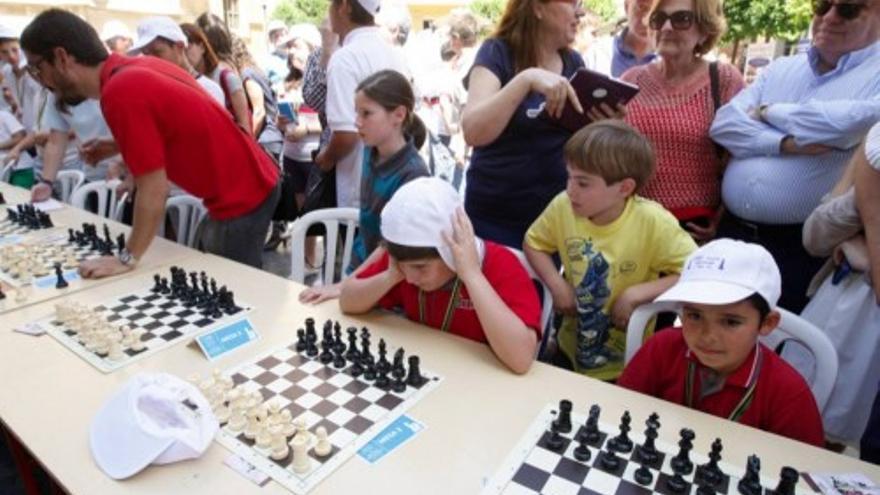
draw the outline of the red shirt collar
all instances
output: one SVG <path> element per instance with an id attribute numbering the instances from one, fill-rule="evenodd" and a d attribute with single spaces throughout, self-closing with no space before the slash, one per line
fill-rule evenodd
<path id="1" fill-rule="evenodd" d="M 725 382 L 725 386 L 733 386 L 746 389 L 752 381 L 755 373 L 759 372 L 758 368 L 759 358 L 759 352 L 762 352 L 760 343 L 756 342 L 755 347 L 744 361 L 734 372 L 727 376 Z M 701 367 L 709 368 L 701 363 L 695 354 L 691 352 L 689 348 L 685 349 L 685 358 L 696 363 Z"/>
<path id="2" fill-rule="evenodd" d="M 100 72 L 100 79 L 101 89 L 103 90 L 107 81 L 111 76 L 114 70 L 118 67 L 127 63 L 132 58 L 122 56 L 112 52 L 104 62 Z"/>

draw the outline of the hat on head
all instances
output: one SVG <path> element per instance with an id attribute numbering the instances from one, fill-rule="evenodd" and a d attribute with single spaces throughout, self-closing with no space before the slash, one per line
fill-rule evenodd
<path id="1" fill-rule="evenodd" d="M 456 270 L 452 253 L 442 236 L 442 232 L 453 233 L 452 217 L 458 207 L 462 206 L 461 196 L 447 181 L 433 177 L 423 177 L 406 183 L 397 190 L 381 212 L 381 234 L 386 241 L 409 247 L 429 247 L 436 248 L 445 264 L 452 270 Z M 483 241 L 477 237 L 476 241 L 478 253 L 482 259 L 483 249 Z"/>
<path id="2" fill-rule="evenodd" d="M 735 303 L 743 300 L 755 293 L 759 294 L 771 308 L 775 308 L 781 294 L 781 275 L 775 261 L 770 253 L 760 245 L 729 239 L 718 239 L 698 248 L 687 260 L 677 283 L 654 300 L 718 305 Z"/>
<path id="3" fill-rule="evenodd" d="M 20 33 L 15 30 L 9 26 L 4 24 L 0 24 L 0 39 L 17 39 L 20 37 Z"/>
<path id="4" fill-rule="evenodd" d="M 103 25 L 101 33 L 101 40 L 106 42 L 106 41 L 116 37 L 132 38 L 131 32 L 127 25 L 118 20 L 110 20 Z"/>
<path id="5" fill-rule="evenodd" d="M 274 31 L 280 30 L 286 28 L 286 24 L 282 21 L 277 19 L 272 19 L 268 24 L 266 30 L 267 34 L 271 34 Z"/>
<path id="6" fill-rule="evenodd" d="M 90 428 L 90 444 L 93 457 L 100 468 L 113 479 L 121 479 L 130 477 L 151 464 L 165 464 L 198 457 L 207 449 L 219 427 L 216 419 L 207 400 L 196 387 L 172 375 L 164 373 L 143 373 L 135 376 L 104 404 L 95 417 Z M 184 401 L 196 408 L 189 407 Z"/>
<path id="7" fill-rule="evenodd" d="M 137 31 L 137 39 L 134 43 L 129 53 L 136 54 L 141 52 L 143 48 L 157 38 L 163 38 L 174 43 L 181 42 L 186 46 L 188 41 L 187 38 L 178 24 L 172 18 L 159 16 L 161 17 L 152 17 L 145 19 L 138 24 Z"/>
<path id="8" fill-rule="evenodd" d="M 371 15 L 375 16 L 379 12 L 381 5 L 381 0 L 355 0 L 365 11 Z"/>

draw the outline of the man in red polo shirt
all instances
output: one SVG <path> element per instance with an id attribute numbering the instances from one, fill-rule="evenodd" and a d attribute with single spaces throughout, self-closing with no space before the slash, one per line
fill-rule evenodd
<path id="1" fill-rule="evenodd" d="M 660 331 L 647 341 L 628 364 L 617 383 L 624 387 L 810 444 L 823 447 L 824 439 L 821 418 L 812 392 L 798 372 L 758 340 L 759 336 L 767 335 L 780 323 L 780 314 L 775 308 L 781 292 L 780 272 L 769 252 L 759 245 L 720 238 L 695 251 L 687 261 L 677 284 L 655 300 L 681 302 L 682 327 Z"/>
<path id="2" fill-rule="evenodd" d="M 201 227 L 201 243 L 206 251 L 260 268 L 263 240 L 280 195 L 277 167 L 259 147 L 201 87 L 191 75 L 177 66 L 153 57 L 130 58 L 114 54 L 109 56 L 94 29 L 74 14 L 56 8 L 40 13 L 25 30 L 21 39 L 29 64 L 29 72 L 67 104 L 74 105 L 88 98 L 100 99 L 102 111 L 137 188 L 132 231 L 125 250 L 117 257 L 104 257 L 81 264 L 80 271 L 84 277 L 97 278 L 130 271 L 149 246 L 164 216 L 164 207 L 170 180 L 204 201 L 209 216 Z"/>

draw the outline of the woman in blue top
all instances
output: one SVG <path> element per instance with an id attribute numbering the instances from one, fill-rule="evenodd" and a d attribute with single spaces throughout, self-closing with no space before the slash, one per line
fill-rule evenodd
<path id="1" fill-rule="evenodd" d="M 465 139 L 474 149 L 468 173 L 465 206 L 478 236 L 521 249 L 525 232 L 553 197 L 565 188 L 566 173 L 562 155 L 563 146 L 572 133 L 549 122 L 537 110 L 545 102 L 544 113 L 559 116 L 569 100 L 578 111 L 583 111 L 568 80 L 575 71 L 585 65 L 581 56 L 569 47 L 576 37 L 579 20 L 585 13 L 580 0 L 510 0 L 496 31 L 480 48 L 468 78 L 468 102 L 463 112 L 462 125 Z"/>

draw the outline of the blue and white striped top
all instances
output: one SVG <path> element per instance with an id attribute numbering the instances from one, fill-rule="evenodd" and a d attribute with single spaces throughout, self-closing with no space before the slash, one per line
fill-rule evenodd
<path id="1" fill-rule="evenodd" d="M 731 152 L 732 157 L 722 181 L 722 198 L 726 208 L 739 217 L 756 222 L 771 224 L 790 224 L 803 223 L 822 198 L 836 183 L 856 147 L 873 124 L 880 119 L 880 41 L 865 48 L 849 53 L 840 59 L 835 70 L 820 74 L 817 69 L 818 55 L 813 47 L 808 53 L 779 59 L 766 68 L 754 83 L 719 110 L 710 131 L 711 137 Z M 822 144 L 835 148 L 831 152 L 814 156 L 780 154 L 780 143 L 787 136 L 793 136 L 797 145 Z M 756 120 L 749 115 L 749 111 L 762 105 L 769 105 L 766 115 L 768 123 Z"/>

